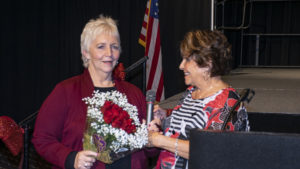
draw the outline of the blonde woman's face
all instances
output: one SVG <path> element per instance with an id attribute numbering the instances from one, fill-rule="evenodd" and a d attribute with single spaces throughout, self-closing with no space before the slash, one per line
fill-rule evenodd
<path id="1" fill-rule="evenodd" d="M 89 59 L 89 67 L 91 67 L 92 66 L 95 70 L 100 71 L 104 73 L 111 73 L 116 65 L 120 55 L 120 45 L 118 40 L 115 36 L 108 34 L 104 34 L 102 33 L 97 36 L 91 43 L 89 48 L 89 52 L 86 54 L 86 58 Z"/>

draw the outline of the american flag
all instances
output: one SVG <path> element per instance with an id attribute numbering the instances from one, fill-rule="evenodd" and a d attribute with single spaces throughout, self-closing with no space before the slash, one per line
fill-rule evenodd
<path id="1" fill-rule="evenodd" d="M 146 78 L 147 78 L 146 82 L 147 86 L 146 85 L 146 90 L 152 90 L 156 91 L 156 101 L 159 101 L 164 100 L 164 92 L 163 79 L 162 62 L 162 58 L 160 40 L 160 34 L 158 8 L 158 0 L 149 0 L 147 3 L 147 7 L 145 13 L 144 19 L 141 32 L 139 39 L 139 43 L 143 46 L 145 47 L 145 56 L 148 56 L 149 59 L 147 60 L 146 67 Z"/>

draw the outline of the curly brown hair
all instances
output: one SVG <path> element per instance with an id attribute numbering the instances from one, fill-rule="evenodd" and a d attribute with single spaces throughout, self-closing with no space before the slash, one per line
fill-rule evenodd
<path id="1" fill-rule="evenodd" d="M 180 44 L 181 55 L 185 58 L 191 58 L 197 63 L 199 67 L 210 67 L 210 76 L 212 77 L 217 76 L 221 76 L 229 73 L 231 66 L 231 61 L 232 57 L 231 52 L 231 46 L 227 40 L 227 39 L 223 33 L 217 30 L 195 30 L 187 33 L 183 39 Z"/>

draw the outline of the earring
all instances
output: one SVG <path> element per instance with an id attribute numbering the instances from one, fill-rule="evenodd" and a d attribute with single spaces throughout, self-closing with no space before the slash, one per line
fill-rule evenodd
<path id="1" fill-rule="evenodd" d="M 209 78 L 209 73 L 210 72 L 206 71 L 203 73 L 203 77 L 206 82 Z"/>

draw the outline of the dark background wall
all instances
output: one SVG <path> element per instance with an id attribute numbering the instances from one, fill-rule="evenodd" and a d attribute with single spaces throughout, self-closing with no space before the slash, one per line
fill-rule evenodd
<path id="1" fill-rule="evenodd" d="M 18 121 L 23 119 L 30 114 L 38 110 L 44 100 L 58 82 L 71 76 L 79 74 L 83 69 L 80 51 L 80 35 L 84 26 L 89 19 L 94 18 L 102 14 L 110 16 L 118 20 L 119 29 L 121 36 L 121 43 L 123 50 L 120 61 L 124 63 L 126 67 L 133 63 L 143 56 L 143 48 L 138 43 L 138 39 L 145 10 L 146 4 L 146 0 L 132 0 L 128 1 L 118 0 L 74 0 L 70 1 L 66 0 L 31 0 L 27 1 L 15 0 L 10 1 L 1 1 L 0 8 L 1 31 L 0 52 L 0 77 L 1 81 L 0 86 L 1 93 L 0 110 L 0 115 L 7 115 Z M 139 85 L 140 81 L 139 76 L 133 75 L 129 80 Z"/>
<path id="2" fill-rule="evenodd" d="M 80 57 L 80 35 L 83 27 L 88 20 L 102 14 L 111 16 L 117 20 L 121 37 L 122 52 L 120 60 L 127 67 L 143 57 L 144 49 L 138 44 L 138 40 L 147 0 L 132 0 L 128 1 L 120 0 L 74 0 L 70 1 L 64 0 L 32 0 L 26 1 L 14 0 L 0 2 L 0 19 L 1 23 L 0 32 L 0 92 L 0 115 L 8 115 L 18 122 L 39 109 L 43 101 L 58 82 L 69 77 L 79 74 L 83 69 Z M 186 32 L 192 29 L 209 29 L 208 25 L 210 9 L 210 0 L 191 0 L 187 1 L 177 0 L 160 0 L 160 12 L 161 36 L 166 97 L 170 97 L 185 89 L 182 73 L 178 68 L 181 59 L 178 47 L 180 41 Z M 244 31 L 283 31 L 297 32 L 300 23 L 296 16 L 300 16 L 299 3 L 291 5 L 287 2 L 271 5 L 266 3 L 258 4 L 254 11 L 256 15 L 251 28 Z M 292 65 L 300 65 L 299 56 L 299 39 L 280 39 L 275 41 L 267 40 L 261 42 L 268 47 L 262 48 L 264 64 L 274 63 L 275 58 L 277 64 Z M 239 25 L 241 18 L 241 1 L 233 0 L 226 2 L 225 19 L 225 25 Z M 235 68 L 239 66 L 241 30 L 224 30 L 233 47 L 234 60 L 231 67 Z M 127 80 L 142 88 L 142 69 L 138 68 L 127 76 Z M 244 56 L 245 65 L 251 65 L 253 54 L 250 48 L 253 44 L 252 40 L 246 40 L 244 47 L 246 52 Z M 218 9 L 218 18 L 223 14 Z M 290 60 L 284 63 L 279 59 Z M 281 51 L 272 52 L 274 48 Z M 278 15 L 279 11 L 283 16 Z"/>
<path id="3" fill-rule="evenodd" d="M 281 2 L 254 2 L 253 7 L 252 24 L 249 30 L 244 31 L 249 34 L 256 33 L 269 34 L 265 36 L 264 35 L 260 36 L 259 57 L 259 65 L 269 65 L 273 66 L 277 65 L 282 66 L 300 66 L 300 19 L 300 1 L 285 1 Z M 242 63 L 249 65 L 253 64 L 253 57 L 250 57 L 255 55 L 255 44 L 256 37 L 252 36 L 245 36 L 244 45 L 243 47 L 245 52 L 243 54 L 244 62 Z"/>
<path id="4" fill-rule="evenodd" d="M 299 67 L 300 63 L 300 59 L 299 55 L 300 51 L 300 5 L 300 1 L 296 0 L 224 0 L 217 0 L 217 13 L 218 11 L 216 26 L 221 30 L 223 26 L 226 34 L 233 45 L 233 53 L 235 57 L 234 64 L 236 66 L 257 66 L 288 67 L 295 66 Z M 258 60 L 256 64 L 255 60 L 256 53 L 258 53 Z M 257 41 L 257 35 L 259 35 L 259 41 Z"/>

